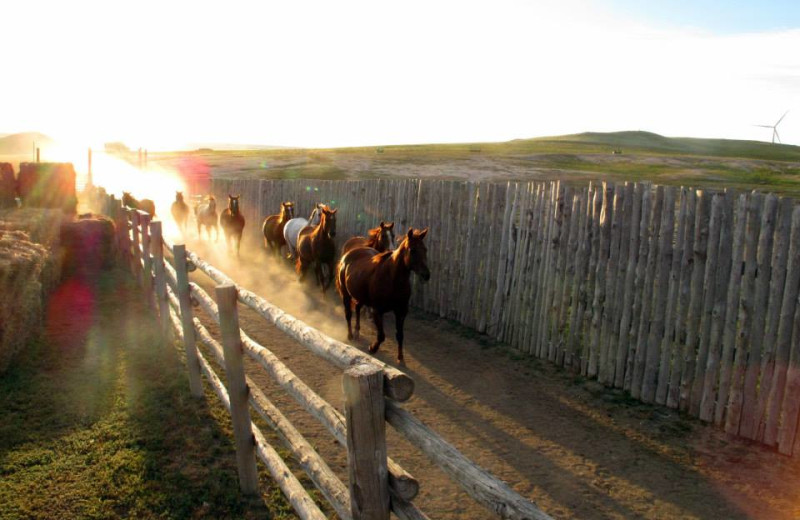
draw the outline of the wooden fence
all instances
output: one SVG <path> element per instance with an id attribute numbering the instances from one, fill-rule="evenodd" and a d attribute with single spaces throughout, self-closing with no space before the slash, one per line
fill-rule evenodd
<path id="1" fill-rule="evenodd" d="M 411 303 L 424 310 L 457 321 L 526 352 L 630 393 L 635 399 L 676 408 L 724 428 L 728 432 L 775 447 L 783 454 L 793 454 L 800 407 L 800 307 L 797 303 L 800 280 L 800 210 L 793 200 L 760 193 L 715 192 L 638 183 L 573 186 L 558 182 L 480 183 L 428 180 L 286 181 L 213 179 L 213 192 L 222 203 L 228 193 L 240 193 L 250 235 L 257 238 L 264 215 L 278 212 L 280 201 L 292 200 L 303 217 L 321 200 L 337 208 L 338 236 L 362 235 L 381 219 L 395 221 L 399 227 L 430 227 L 427 243 L 431 281 L 415 286 Z"/>
<path id="2" fill-rule="evenodd" d="M 121 206 L 120 202 L 97 192 L 96 206 L 114 219 L 118 232 L 116 238 L 124 265 L 130 266 L 160 320 L 163 334 L 181 339 L 184 349 L 191 393 L 197 398 L 204 396 L 201 373 L 232 416 L 240 488 L 245 493 L 257 493 L 256 457 L 262 461 L 301 519 L 326 518 L 250 417 L 250 406 L 274 429 L 340 519 L 388 519 L 391 510 L 400 519 L 427 519 L 426 515 L 412 502 L 420 488 L 417 480 L 387 456 L 385 429 L 386 421 L 416 446 L 478 502 L 502 519 L 550 519 L 527 499 L 465 457 L 430 428 L 420 422 L 400 404 L 411 396 L 415 385 L 410 377 L 349 345 L 334 340 L 233 282 L 228 276 L 180 244 L 171 244 L 162 237 L 161 222 L 150 222 L 149 214 Z M 257 343 L 239 328 L 238 304 L 245 305 L 319 357 L 344 370 L 343 383 L 345 398 L 344 415 L 315 393 L 266 347 Z M 347 449 L 350 486 L 345 486 L 303 436 L 244 372 L 243 355 L 248 355 Z M 218 284 L 214 298 L 188 279 L 190 270 L 199 269 Z M 192 300 L 219 326 L 221 339 L 214 338 L 193 313 Z M 228 385 L 224 384 L 206 357 L 209 353 L 225 371 Z"/>

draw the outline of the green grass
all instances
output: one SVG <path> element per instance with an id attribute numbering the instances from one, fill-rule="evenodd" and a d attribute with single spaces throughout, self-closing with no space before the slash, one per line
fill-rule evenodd
<path id="1" fill-rule="evenodd" d="M 440 179 L 465 179 L 479 172 L 493 180 L 559 179 L 578 184 L 592 180 L 623 181 L 649 181 L 661 184 L 714 188 L 757 189 L 800 197 L 800 147 L 755 141 L 715 139 L 672 138 L 646 132 L 588 133 L 493 143 L 473 143 L 406 145 L 320 149 L 284 149 L 229 151 L 168 152 L 151 154 L 152 161 L 170 165 L 189 155 L 207 163 L 215 176 L 240 179 L 327 179 L 331 180 L 410 177 L 419 175 L 418 167 Z M 611 155 L 614 150 L 622 151 L 621 155 Z"/>
<path id="2" fill-rule="evenodd" d="M 156 334 L 156 325 L 126 275 L 117 272 L 103 276 L 91 304 L 98 314 L 88 328 L 80 325 L 80 315 L 87 309 L 58 308 L 58 292 L 52 299 L 47 335 L 30 345 L 14 366 L 0 378 L 0 519 L 30 518 L 295 518 L 279 490 L 262 472 L 261 479 L 262 496 L 246 498 L 239 493 L 231 428 L 226 412 L 210 392 L 200 402 L 190 396 L 184 368 L 173 345 L 164 345 Z"/>

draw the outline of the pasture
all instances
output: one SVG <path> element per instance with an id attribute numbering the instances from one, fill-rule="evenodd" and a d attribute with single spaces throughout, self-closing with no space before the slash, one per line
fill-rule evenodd
<path id="1" fill-rule="evenodd" d="M 239 151 L 152 152 L 149 157 L 152 163 L 178 169 L 188 162 L 209 166 L 212 176 L 233 179 L 320 179 L 335 180 L 420 178 L 424 179 L 482 181 L 510 181 L 559 180 L 580 184 L 593 180 L 616 181 L 648 181 L 665 185 L 687 185 L 711 188 L 761 189 L 800 197 L 800 147 L 760 142 L 712 139 L 670 138 L 644 132 L 617 132 L 613 133 L 589 133 L 565 136 L 514 140 L 509 142 L 418 145 L 405 145 L 328 149 L 282 149 Z"/>

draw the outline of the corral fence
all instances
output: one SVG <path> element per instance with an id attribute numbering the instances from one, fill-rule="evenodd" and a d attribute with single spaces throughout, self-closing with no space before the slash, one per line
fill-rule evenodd
<path id="1" fill-rule="evenodd" d="M 424 453 L 474 499 L 502 519 L 550 519 L 529 500 L 514 492 L 509 486 L 473 463 L 429 427 L 423 424 L 400 404 L 412 396 L 415 384 L 409 376 L 351 346 L 335 340 L 285 312 L 249 290 L 236 285 L 231 278 L 180 244 L 171 244 L 162 237 L 161 221 L 151 222 L 149 214 L 122 206 L 120 201 L 97 190 L 94 205 L 115 221 L 121 263 L 130 267 L 159 319 L 163 334 L 180 339 L 184 349 L 191 394 L 203 397 L 202 374 L 232 417 L 240 489 L 245 493 L 257 493 L 256 457 L 261 460 L 300 518 L 320 520 L 327 518 L 251 419 L 250 406 L 273 428 L 339 518 L 361 520 L 389 519 L 390 511 L 403 520 L 428 518 L 413 502 L 421 486 L 416 478 L 387 456 L 385 431 L 387 422 Z M 294 374 L 278 357 L 239 328 L 238 304 L 247 306 L 309 351 L 343 370 L 344 414 L 323 399 Z M 246 355 L 257 363 L 347 450 L 349 486 L 344 484 L 304 437 L 246 374 L 242 358 Z M 214 299 L 189 278 L 189 272 L 198 269 L 217 283 Z M 221 339 L 216 339 L 193 313 L 193 302 L 219 325 Z M 225 372 L 226 386 L 207 358 L 209 354 Z"/>
<path id="2" fill-rule="evenodd" d="M 560 182 L 481 183 L 414 179 L 345 181 L 213 179 L 213 192 L 224 205 L 227 193 L 242 195 L 241 206 L 252 235 L 257 238 L 264 215 L 277 213 L 281 201 L 294 201 L 299 215 L 305 216 L 319 200 L 338 208 L 337 223 L 340 236 L 362 235 L 382 219 L 394 221 L 400 227 L 431 227 L 427 240 L 431 281 L 413 290 L 412 305 L 485 333 L 520 350 L 627 392 L 634 398 L 680 410 L 724 428 L 727 432 L 774 446 L 783 454 L 793 454 L 800 408 L 800 211 L 795 200 L 757 192 L 714 191 L 634 183 L 573 186 Z"/>

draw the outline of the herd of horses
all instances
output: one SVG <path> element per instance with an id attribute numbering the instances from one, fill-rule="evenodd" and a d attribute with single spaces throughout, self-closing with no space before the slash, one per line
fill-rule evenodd
<path id="1" fill-rule="evenodd" d="M 348 238 L 339 250 L 336 245 L 336 210 L 321 202 L 315 205 L 308 219 L 295 216 L 294 202 L 282 202 L 279 213 L 265 217 L 261 228 L 266 252 L 276 258 L 292 261 L 299 280 L 304 280 L 309 269 L 313 269 L 317 285 L 321 286 L 324 294 L 333 282 L 342 300 L 348 329 L 348 339 L 358 339 L 360 331 L 360 312 L 363 307 L 371 310 L 378 337 L 369 346 L 369 353 L 375 353 L 385 339 L 383 314 L 394 312 L 396 322 L 397 360 L 403 362 L 403 336 L 404 322 L 408 313 L 411 290 L 410 275 L 415 272 L 424 282 L 430 279 L 430 271 L 427 265 L 427 250 L 424 240 L 429 229 L 410 229 L 397 239 L 394 234 L 394 223 L 381 221 L 375 228 L 369 230 L 366 237 L 356 236 Z M 198 238 L 202 240 L 204 228 L 209 241 L 214 230 L 214 241 L 218 240 L 221 226 L 229 252 L 239 255 L 245 219 L 241 213 L 238 196 L 228 195 L 228 206 L 219 214 L 215 196 L 209 195 L 191 209 L 180 192 L 176 192 L 176 197 L 171 206 L 171 215 L 182 233 L 186 236 L 190 214 L 194 213 Z M 149 199 L 137 200 L 128 193 L 123 192 L 123 204 L 155 215 L 155 204 Z M 351 325 L 355 310 L 355 328 Z"/>

